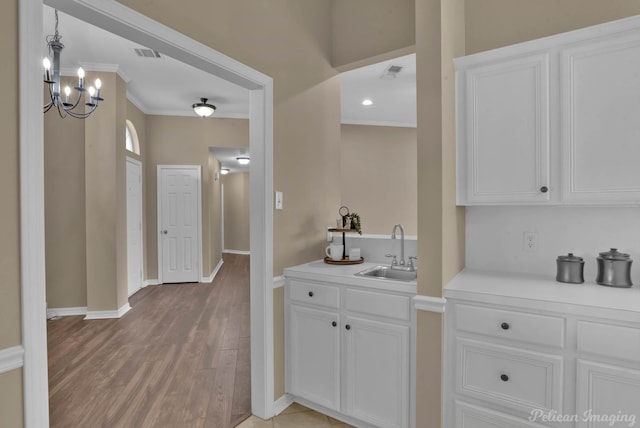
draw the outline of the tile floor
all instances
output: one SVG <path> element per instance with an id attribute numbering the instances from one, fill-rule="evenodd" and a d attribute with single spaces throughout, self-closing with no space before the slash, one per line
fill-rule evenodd
<path id="1" fill-rule="evenodd" d="M 237 428 L 353 428 L 352 426 L 312 410 L 296 403 L 294 403 L 282 412 L 282 413 L 268 421 L 252 416 L 237 426 Z"/>

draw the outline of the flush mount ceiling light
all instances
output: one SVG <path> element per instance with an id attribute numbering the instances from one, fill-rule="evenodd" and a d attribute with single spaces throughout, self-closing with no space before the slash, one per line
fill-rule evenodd
<path id="1" fill-rule="evenodd" d="M 216 108 L 214 105 L 207 103 L 208 99 L 206 98 L 200 98 L 201 102 L 192 104 L 192 107 L 195 113 L 199 116 L 203 118 L 211 116 L 215 112 Z"/>
<path id="2" fill-rule="evenodd" d="M 239 156 L 241 157 L 236 157 L 236 159 L 241 165 L 245 165 L 249 164 L 250 160 L 250 158 L 246 156 Z"/>
<path id="3" fill-rule="evenodd" d="M 53 65 L 49 58 L 45 57 L 43 61 L 44 73 L 44 82 L 48 90 L 50 101 L 42 108 L 45 114 L 55 106 L 61 118 L 69 116 L 76 118 L 83 119 L 87 118 L 98 106 L 99 102 L 105 100 L 100 95 L 101 83 L 100 79 L 96 79 L 94 85 L 87 88 L 84 87 L 85 71 L 80 67 L 77 72 L 78 78 L 78 85 L 74 89 L 78 92 L 74 95 L 75 101 L 70 103 L 70 98 L 72 90 L 69 86 L 64 87 L 65 97 L 63 102 L 60 89 L 60 65 L 61 61 L 60 56 L 64 46 L 60 41 L 62 37 L 58 31 L 58 11 L 55 9 L 55 34 L 47 36 L 46 40 L 49 50 L 49 55 L 53 54 Z M 88 94 L 88 100 L 78 111 L 74 111 L 86 98 L 85 94 Z"/>
<path id="4" fill-rule="evenodd" d="M 373 104 L 373 101 L 370 99 L 366 99 L 362 101 L 362 105 L 367 106 L 369 106 Z"/>
<path id="5" fill-rule="evenodd" d="M 229 168 L 221 168 L 220 174 L 225 175 L 229 173 L 230 172 Z"/>

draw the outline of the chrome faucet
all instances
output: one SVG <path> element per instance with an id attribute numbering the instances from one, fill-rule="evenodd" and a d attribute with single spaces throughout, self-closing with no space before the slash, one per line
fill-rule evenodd
<path id="1" fill-rule="evenodd" d="M 400 266 L 405 266 L 405 260 L 404 256 L 405 246 L 405 239 L 404 228 L 402 224 L 395 224 L 391 235 L 391 239 L 396 239 L 396 231 L 399 227 L 401 234 L 401 249 L 400 260 L 398 264 Z"/>

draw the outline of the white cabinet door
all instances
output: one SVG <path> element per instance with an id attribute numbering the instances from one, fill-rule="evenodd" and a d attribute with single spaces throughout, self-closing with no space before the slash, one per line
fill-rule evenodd
<path id="1" fill-rule="evenodd" d="M 495 61 L 487 65 L 475 66 L 457 72 L 458 107 L 457 111 L 458 165 L 458 205 L 543 202 L 550 200 L 549 176 L 549 55 L 541 54 L 515 59 Z"/>
<path id="2" fill-rule="evenodd" d="M 346 413 L 354 417 L 380 427 L 391 428 L 404 428 L 409 426 L 409 374 L 410 360 L 408 327 L 379 322 L 355 317 L 346 317 L 343 329 L 345 348 L 345 365 L 344 375 L 346 395 L 345 399 Z"/>
<path id="3" fill-rule="evenodd" d="M 591 41 L 580 46 L 564 50 L 561 55 L 561 75 L 562 97 L 561 101 L 563 200 L 569 202 L 640 202 L 640 169 L 637 164 L 640 157 L 640 102 L 638 96 L 640 92 L 640 38 L 636 33 L 596 42 Z"/>
<path id="4" fill-rule="evenodd" d="M 577 428 L 631 427 L 631 418 L 635 424 L 640 420 L 640 371 L 582 360 L 577 360 L 577 403 L 576 407 L 579 418 Z M 611 417 L 615 418 L 612 423 Z"/>
<path id="5" fill-rule="evenodd" d="M 290 381 L 291 393 L 336 411 L 340 411 L 340 340 L 339 317 L 337 313 L 328 311 L 317 310 L 295 305 L 289 305 L 290 369 Z"/>

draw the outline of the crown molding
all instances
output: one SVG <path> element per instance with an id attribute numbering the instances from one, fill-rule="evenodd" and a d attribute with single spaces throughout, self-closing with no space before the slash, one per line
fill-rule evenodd
<path id="1" fill-rule="evenodd" d="M 417 122 L 405 122 L 387 121 L 365 120 L 358 120 L 342 119 L 341 124 L 351 125 L 374 126 L 396 127 L 413 128 L 417 128 Z"/>

